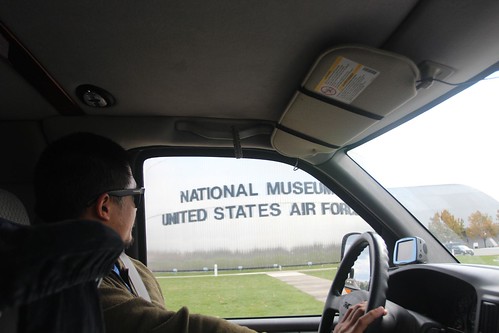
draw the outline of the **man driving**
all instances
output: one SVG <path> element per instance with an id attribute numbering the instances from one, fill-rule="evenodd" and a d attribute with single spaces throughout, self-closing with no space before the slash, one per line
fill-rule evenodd
<path id="1" fill-rule="evenodd" d="M 62 138 L 50 144 L 42 154 L 36 166 L 35 179 L 36 213 L 43 222 L 50 223 L 71 219 L 96 220 L 113 229 L 128 246 L 132 243 L 132 233 L 138 205 L 143 194 L 143 188 L 138 188 L 131 171 L 127 153 L 121 146 L 104 137 L 88 133 L 75 133 Z M 99 290 L 106 331 L 110 333 L 145 332 L 254 332 L 249 329 L 218 318 L 197 314 L 191 314 L 186 307 L 173 311 L 166 309 L 162 293 L 159 285 L 151 271 L 139 261 L 130 258 L 123 254 L 121 259 L 117 261 L 115 267 L 102 281 Z M 350 308 L 335 329 L 334 333 L 361 333 L 371 322 L 385 313 L 383 308 L 375 309 L 365 314 L 365 305 L 360 304 Z M 139 290 L 144 287 L 147 296 L 140 295 Z M 138 273 L 134 280 L 132 272 Z"/>

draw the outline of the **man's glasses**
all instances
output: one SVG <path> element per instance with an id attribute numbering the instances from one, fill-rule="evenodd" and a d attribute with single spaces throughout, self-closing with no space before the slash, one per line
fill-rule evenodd
<path id="1" fill-rule="evenodd" d="M 133 196 L 134 204 L 137 209 L 140 205 L 145 190 L 144 187 L 140 187 L 142 188 L 129 189 L 117 190 L 107 191 L 106 193 L 110 196 L 118 197 Z"/>

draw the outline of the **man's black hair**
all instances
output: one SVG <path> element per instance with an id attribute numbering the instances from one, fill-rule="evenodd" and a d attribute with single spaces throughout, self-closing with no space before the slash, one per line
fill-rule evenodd
<path id="1" fill-rule="evenodd" d="M 105 137 L 89 133 L 74 133 L 59 139 L 48 146 L 42 154 L 36 166 L 34 183 L 36 204 L 35 211 L 44 222 L 50 223 L 79 217 L 90 204 L 101 194 L 111 190 L 124 189 L 130 186 L 131 174 L 127 152 L 120 145 Z"/>

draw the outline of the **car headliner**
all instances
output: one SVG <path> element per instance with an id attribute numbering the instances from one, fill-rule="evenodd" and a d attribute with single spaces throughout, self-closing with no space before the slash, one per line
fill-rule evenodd
<path id="1" fill-rule="evenodd" d="M 409 58 L 416 64 L 428 59 L 452 68 L 455 72 L 446 80 L 455 83 L 470 80 L 497 62 L 499 26 L 499 2 L 492 0 L 458 1 L 453 0 L 423 1 L 410 0 L 354 1 L 155 1 L 85 1 L 71 2 L 58 0 L 54 1 L 0 1 L 0 16 L 3 37 L 0 41 L 0 76 L 1 120 L 40 120 L 47 140 L 77 129 L 104 132 L 128 148 L 151 145 L 231 146 L 224 133 L 222 141 L 216 134 L 235 124 L 242 126 L 263 126 L 264 137 L 241 140 L 243 145 L 271 149 L 269 128 L 277 122 L 310 68 L 323 51 L 342 44 L 359 44 L 395 52 Z M 420 90 L 415 98 L 361 133 L 353 133 L 349 146 L 378 132 L 414 112 L 421 112 L 423 107 L 451 90 L 453 86 L 435 82 L 430 89 Z M 108 108 L 93 108 L 83 105 L 74 92 L 80 84 L 93 84 L 110 92 L 116 98 L 116 105 Z M 179 130 L 178 119 L 197 119 L 195 125 L 188 123 L 190 130 Z M 15 51 L 24 49 L 33 58 L 26 60 Z M 198 135 L 197 128 L 212 129 L 208 136 Z M 34 64 L 43 70 L 40 76 L 27 65 Z M 333 131 L 335 124 L 323 124 Z"/>

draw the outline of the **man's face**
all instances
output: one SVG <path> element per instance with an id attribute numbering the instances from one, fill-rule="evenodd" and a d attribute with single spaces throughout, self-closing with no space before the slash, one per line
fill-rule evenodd
<path id="1" fill-rule="evenodd" d="M 135 205 L 133 196 L 125 196 L 120 198 L 116 198 L 110 197 L 110 217 L 108 225 L 116 231 L 121 237 L 126 246 L 130 246 L 133 241 L 132 232 L 135 221 L 137 208 Z M 128 189 L 136 188 L 136 182 L 132 177 Z"/>
<path id="2" fill-rule="evenodd" d="M 135 221 L 137 208 L 135 206 L 134 201 L 132 196 L 122 197 L 122 202 L 118 204 L 122 208 L 119 212 L 117 225 L 119 226 L 119 233 L 123 241 L 127 247 L 132 244 L 133 240 L 132 232 Z"/>

